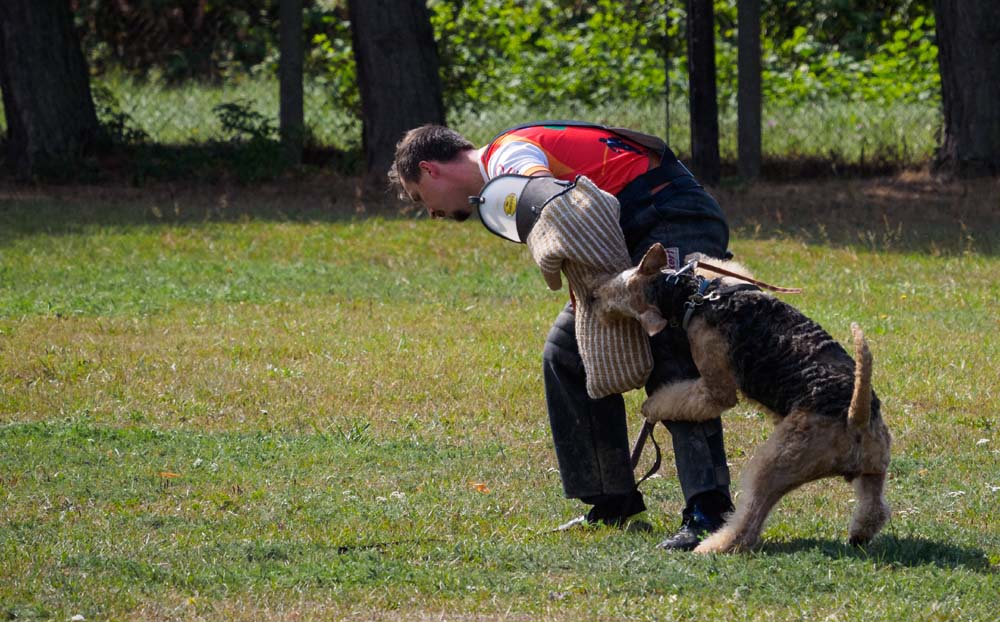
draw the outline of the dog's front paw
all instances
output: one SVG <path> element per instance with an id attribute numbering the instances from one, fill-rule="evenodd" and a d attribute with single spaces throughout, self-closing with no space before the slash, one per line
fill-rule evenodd
<path id="1" fill-rule="evenodd" d="M 718 404 L 707 395 L 702 379 L 689 379 L 675 382 L 662 386 L 652 393 L 642 405 L 641 411 L 646 420 L 652 423 L 669 420 L 676 421 L 705 421 L 718 418 L 725 409 L 724 405 Z"/>
<path id="2" fill-rule="evenodd" d="M 648 399 L 641 405 L 641 412 L 646 421 L 653 424 L 669 419 L 668 414 L 661 409 L 657 408 L 655 401 Z"/>

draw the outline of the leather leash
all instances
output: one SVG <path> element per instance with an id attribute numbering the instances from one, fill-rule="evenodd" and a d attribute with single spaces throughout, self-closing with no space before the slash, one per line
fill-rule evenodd
<path id="1" fill-rule="evenodd" d="M 790 288 L 774 286 L 764 282 L 723 268 L 699 259 L 695 261 L 697 267 L 702 267 L 722 275 L 733 277 L 771 291 L 782 293 L 797 294 L 803 292 L 802 288 Z"/>
<path id="2" fill-rule="evenodd" d="M 661 465 L 661 451 L 654 434 L 655 423 L 644 420 L 641 428 L 633 446 L 630 458 L 632 468 L 635 469 L 638 465 L 647 437 L 651 440 L 655 449 L 655 459 L 654 463 L 644 476 L 637 482 L 636 487 L 640 485 L 651 476 L 658 471 Z"/>

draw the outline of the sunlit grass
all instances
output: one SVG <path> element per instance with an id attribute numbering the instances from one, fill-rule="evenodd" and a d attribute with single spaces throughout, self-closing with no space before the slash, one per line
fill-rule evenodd
<path id="1" fill-rule="evenodd" d="M 874 189 L 853 186 L 841 206 L 800 203 L 809 211 L 776 227 L 761 201 L 792 188 L 720 191 L 737 227 L 732 249 L 762 280 L 807 290 L 790 300 L 845 341 L 852 320 L 865 327 L 875 358 L 875 384 L 895 440 L 888 495 L 896 513 L 882 536 L 865 552 L 843 544 L 854 496 L 848 485 L 829 479 L 785 498 L 767 526 L 761 552 L 717 559 L 664 554 L 653 547 L 675 524 L 682 504 L 668 446 L 663 475 L 644 484 L 655 532 L 646 536 L 608 531 L 555 535 L 546 531 L 582 509 L 561 495 L 542 392 L 540 354 L 544 337 L 567 294 L 548 292 L 523 247 L 504 243 L 476 226 L 403 218 L 362 218 L 310 210 L 314 202 L 288 198 L 281 215 L 263 216 L 252 207 L 269 193 L 255 189 L 230 197 L 246 214 L 212 218 L 214 194 L 180 196 L 173 212 L 154 194 L 97 202 L 119 218 L 73 196 L 6 199 L 0 224 L 0 612 L 12 619 L 364 619 L 824 619 L 877 620 L 992 619 L 1000 560 L 1000 440 L 996 428 L 1000 266 L 989 235 L 968 240 L 960 223 L 855 225 L 845 215 L 874 207 Z M 736 474 L 770 429 L 756 409 L 744 404 L 726 417 L 727 449 Z M 633 391 L 626 402 L 635 414 L 642 396 Z"/>

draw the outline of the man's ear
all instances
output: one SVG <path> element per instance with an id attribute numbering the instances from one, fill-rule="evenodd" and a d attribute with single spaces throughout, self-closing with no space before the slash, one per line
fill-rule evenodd
<path id="1" fill-rule="evenodd" d="M 662 268 L 668 265 L 668 260 L 666 252 L 663 246 L 657 242 L 652 245 L 647 251 L 640 262 L 638 268 L 638 274 L 645 276 L 649 276 L 657 274 Z"/>
<path id="2" fill-rule="evenodd" d="M 419 168 L 424 172 L 431 178 L 437 178 L 440 174 L 440 168 L 436 162 L 424 160 L 418 163 Z"/>
<path id="3" fill-rule="evenodd" d="M 663 318 L 658 309 L 651 305 L 647 310 L 640 314 L 639 319 L 640 323 L 649 336 L 651 337 L 659 333 L 667 326 L 668 322 Z"/>

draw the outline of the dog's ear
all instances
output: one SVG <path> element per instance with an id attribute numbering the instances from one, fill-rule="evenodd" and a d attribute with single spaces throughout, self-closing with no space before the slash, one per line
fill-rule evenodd
<path id="1" fill-rule="evenodd" d="M 637 270 L 638 274 L 645 276 L 650 276 L 659 273 L 662 268 L 668 265 L 668 260 L 666 252 L 663 246 L 657 242 L 652 245 L 647 251 L 640 262 Z"/>
<path id="2" fill-rule="evenodd" d="M 666 327 L 668 323 L 662 316 L 656 307 L 650 306 L 643 312 L 639 316 L 640 323 L 649 336 L 651 337 L 659 333 Z"/>

